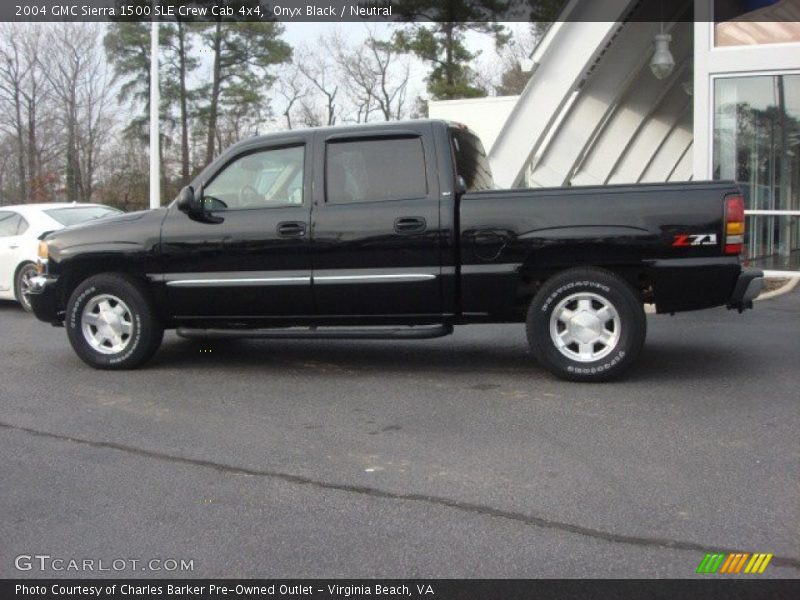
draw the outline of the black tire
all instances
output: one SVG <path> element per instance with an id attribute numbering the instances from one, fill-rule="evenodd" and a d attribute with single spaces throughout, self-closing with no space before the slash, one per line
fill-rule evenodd
<path id="1" fill-rule="evenodd" d="M 537 292 L 529 307 L 526 323 L 528 341 L 533 354 L 540 363 L 557 377 L 571 381 L 592 382 L 613 380 L 623 374 L 639 356 L 646 337 L 647 322 L 642 302 L 629 284 L 615 274 L 599 268 L 577 268 L 561 272 L 545 282 Z"/>
<path id="2" fill-rule="evenodd" d="M 147 295 L 138 282 L 122 274 L 100 274 L 83 281 L 73 292 L 68 302 L 65 323 L 69 340 L 73 348 L 80 358 L 90 366 L 100 369 L 131 369 L 139 366 L 152 357 L 160 345 L 163 338 L 164 329 L 156 317 Z M 101 342 L 106 335 L 114 335 L 119 342 L 115 344 L 110 337 Z M 116 329 L 128 331 L 120 334 Z"/>
<path id="3" fill-rule="evenodd" d="M 14 281 L 14 289 L 15 297 L 26 312 L 32 312 L 32 307 L 29 299 L 25 292 L 28 286 L 28 280 L 37 274 L 35 264 L 31 262 L 26 262 L 21 265 L 17 269 Z"/>

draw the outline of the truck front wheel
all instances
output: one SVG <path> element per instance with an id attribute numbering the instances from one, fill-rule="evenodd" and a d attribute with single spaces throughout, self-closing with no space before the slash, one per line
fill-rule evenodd
<path id="1" fill-rule="evenodd" d="M 150 358 L 160 346 L 163 336 L 163 328 L 156 318 L 146 294 L 135 280 L 120 274 L 101 274 L 89 278 L 80 284 L 71 295 L 66 311 L 66 327 L 69 340 L 74 350 L 83 361 L 94 368 L 107 369 L 125 369 L 136 368 Z"/>
<path id="2" fill-rule="evenodd" d="M 638 357 L 645 340 L 647 323 L 642 304 L 635 292 L 625 281 L 609 271 L 595 268 L 569 269 L 554 276 L 543 284 L 531 302 L 526 321 L 527 335 L 532 352 L 539 362 L 556 376 L 568 380 L 586 382 L 606 381 L 619 377 Z"/>

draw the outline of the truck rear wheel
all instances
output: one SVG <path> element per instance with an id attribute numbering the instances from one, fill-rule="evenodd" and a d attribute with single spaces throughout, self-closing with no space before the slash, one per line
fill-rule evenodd
<path id="1" fill-rule="evenodd" d="M 115 274 L 101 274 L 89 278 L 78 286 L 71 296 L 67 306 L 66 327 L 69 340 L 74 350 L 82 360 L 94 368 L 105 369 L 129 369 L 138 367 L 152 356 L 160 345 L 163 337 L 163 328 L 156 318 L 146 295 L 137 282 L 123 275 Z"/>
<path id="2" fill-rule="evenodd" d="M 589 382 L 606 381 L 619 377 L 638 357 L 645 340 L 647 323 L 642 304 L 635 292 L 626 282 L 611 272 L 595 268 L 569 269 L 554 276 L 541 287 L 531 302 L 526 321 L 527 337 L 533 354 L 540 363 L 558 377 L 573 381 Z"/>

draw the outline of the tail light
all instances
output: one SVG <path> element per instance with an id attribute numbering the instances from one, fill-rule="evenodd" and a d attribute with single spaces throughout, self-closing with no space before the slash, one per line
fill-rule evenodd
<path id="1" fill-rule="evenodd" d="M 738 255 L 742 253 L 744 243 L 745 225 L 744 199 L 739 195 L 731 195 L 726 198 L 725 203 L 725 254 L 730 255 Z"/>

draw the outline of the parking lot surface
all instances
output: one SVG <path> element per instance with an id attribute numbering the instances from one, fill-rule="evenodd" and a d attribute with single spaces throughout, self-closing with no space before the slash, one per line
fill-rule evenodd
<path id="1" fill-rule="evenodd" d="M 70 349 L 64 331 L 38 322 L 11 303 L 0 303 L 0 540 L 0 577 L 84 576 L 305 577 L 693 577 L 706 551 L 772 552 L 776 556 L 762 577 L 800 577 L 800 289 L 739 315 L 722 309 L 670 316 L 650 316 L 648 340 L 642 358 L 623 382 L 595 385 L 565 383 L 549 376 L 530 357 L 521 325 L 458 327 L 454 336 L 432 341 L 246 341 L 204 344 L 167 335 L 162 349 L 145 369 L 128 372 L 101 372 L 85 367 Z M 17 571 L 14 558 L 25 553 L 73 559 L 193 560 L 192 572 L 169 572 L 127 568 L 120 572 Z"/>

